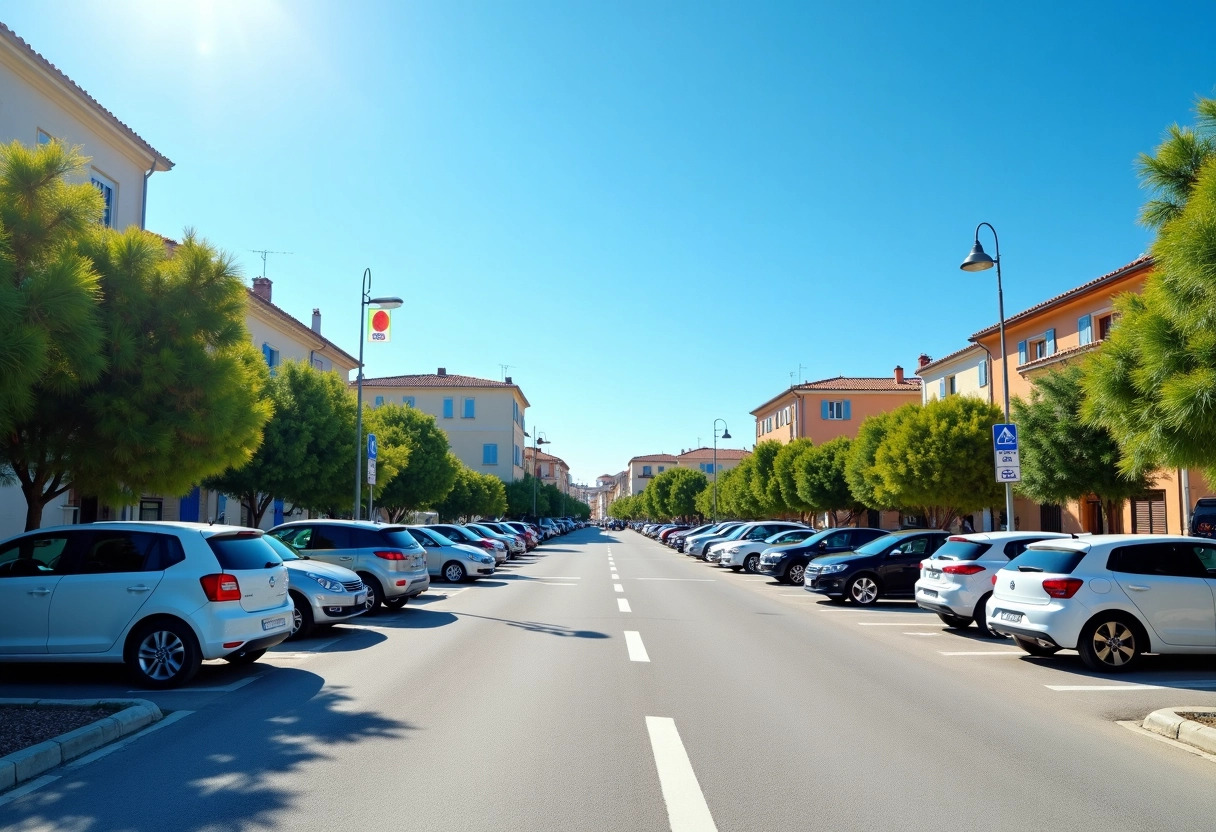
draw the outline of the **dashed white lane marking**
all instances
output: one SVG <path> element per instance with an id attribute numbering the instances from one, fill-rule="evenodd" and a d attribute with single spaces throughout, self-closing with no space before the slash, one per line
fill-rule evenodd
<path id="1" fill-rule="evenodd" d="M 632 611 L 631 610 L 628 600 L 623 598 L 617 599 L 618 607 L 618 611 L 628 613 Z"/>
<path id="2" fill-rule="evenodd" d="M 716 832 L 717 829 L 673 719 L 664 717 L 646 716 L 646 724 L 672 832 Z"/>
<path id="3" fill-rule="evenodd" d="M 67 764 L 66 768 L 77 768 L 88 764 L 118 750 L 152 732 L 168 726 L 194 713 L 190 710 L 180 710 L 169 714 L 163 718 L 136 733 L 79 758 Z"/>
<path id="4" fill-rule="evenodd" d="M 629 660 L 637 662 L 649 662 L 650 660 L 644 646 L 639 631 L 624 631 L 624 635 L 626 642 Z"/>
<path id="5" fill-rule="evenodd" d="M 157 691 L 157 694 L 182 692 L 185 693 L 208 692 L 221 692 L 223 693 L 232 692 L 257 680 L 261 676 L 257 675 L 247 677 L 225 686 L 203 687 L 185 687 L 161 690 Z M 128 693 L 141 693 L 146 694 L 147 690 L 129 690 Z"/>
<path id="6" fill-rule="evenodd" d="M 1026 655 L 1022 650 L 1003 650 L 1001 651 L 939 651 L 940 654 L 946 656 L 1015 656 Z"/>
<path id="7" fill-rule="evenodd" d="M 614 591 L 619 593 L 623 593 L 624 591 L 623 585 L 619 583 L 614 583 Z"/>
<path id="8" fill-rule="evenodd" d="M 937 622 L 925 622 L 923 625 L 912 622 L 905 621 L 903 622 L 857 622 L 858 626 L 942 626 Z"/>
<path id="9" fill-rule="evenodd" d="M 1045 685 L 1048 689 L 1056 691 L 1135 691 L 1173 689 L 1179 688 L 1193 690 L 1216 690 L 1216 680 L 1180 680 L 1173 681 L 1168 685 L 1136 684 L 1130 683 L 1099 685 Z"/>
<path id="10" fill-rule="evenodd" d="M 638 578 L 637 580 L 668 581 L 704 582 L 715 582 L 717 579 L 703 579 L 679 578 L 647 577 L 649 578 Z"/>

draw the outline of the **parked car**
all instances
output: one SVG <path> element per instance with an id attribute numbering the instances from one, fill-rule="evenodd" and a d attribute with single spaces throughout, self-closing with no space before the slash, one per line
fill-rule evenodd
<path id="1" fill-rule="evenodd" d="M 1216 538 L 1216 498 L 1201 498 L 1197 502 L 1192 512 L 1190 522 L 1190 534 L 1197 537 L 1210 538 Z"/>
<path id="2" fill-rule="evenodd" d="M 1072 537 L 1066 534 L 1047 532 L 988 532 L 952 536 L 929 558 L 922 561 L 920 578 L 915 585 L 915 598 L 920 607 L 935 612 L 948 627 L 965 628 L 974 621 L 982 634 L 990 635 L 986 622 L 986 605 L 993 589 L 992 580 L 995 573 L 1023 551 L 1029 544 L 1040 540 Z"/>
<path id="3" fill-rule="evenodd" d="M 806 565 L 814 558 L 836 553 L 853 551 L 862 545 L 889 533 L 880 529 L 847 527 L 827 529 L 806 535 L 804 530 L 791 531 L 773 538 L 770 547 L 761 552 L 758 572 L 771 575 L 779 582 L 802 585 Z M 795 542 L 782 542 L 793 537 Z"/>
<path id="4" fill-rule="evenodd" d="M 366 612 L 366 587 L 358 574 L 347 568 L 302 556 L 290 545 L 272 535 L 267 535 L 263 538 L 277 553 L 288 570 L 289 584 L 288 588 L 293 607 L 293 619 L 289 639 L 305 638 L 318 626 L 326 626 L 343 622 Z"/>
<path id="5" fill-rule="evenodd" d="M 479 521 L 478 526 L 503 536 L 508 541 L 511 553 L 515 555 L 523 555 L 528 549 L 526 537 L 519 531 L 503 523 L 487 521 Z"/>
<path id="6" fill-rule="evenodd" d="M 530 551 L 535 548 L 541 542 L 541 536 L 538 530 L 521 521 L 504 521 L 503 525 L 510 527 L 525 537 L 526 548 Z"/>
<path id="7" fill-rule="evenodd" d="M 721 523 L 708 531 L 686 539 L 684 553 L 692 557 L 703 558 L 706 550 L 710 544 L 732 539 L 730 535 L 744 525 L 742 522 L 733 521 Z"/>
<path id="8" fill-rule="evenodd" d="M 430 587 L 430 578 L 427 571 L 424 551 L 402 525 L 388 525 L 362 520 L 312 519 L 287 522 L 270 529 L 270 534 L 288 543 L 311 559 L 343 566 L 356 572 L 367 587 L 366 607 L 369 614 L 376 614 L 382 605 L 396 610 Z"/>
<path id="9" fill-rule="evenodd" d="M 491 539 L 499 540 L 506 545 L 510 557 L 524 554 L 526 550 L 522 540 L 517 534 L 507 534 L 496 530 L 487 525 L 480 523 L 465 523 L 464 527 Z"/>
<path id="10" fill-rule="evenodd" d="M 911 597 L 920 572 L 920 561 L 938 549 L 950 534 L 939 530 L 905 530 L 879 537 L 851 552 L 817 558 L 807 565 L 804 575 L 804 590 L 825 595 L 836 601 L 846 601 L 865 606 L 872 605 L 882 598 Z"/>
<path id="11" fill-rule="evenodd" d="M 714 524 L 704 524 L 685 530 L 679 531 L 668 537 L 666 543 L 677 551 L 682 553 L 685 540 L 690 537 L 713 528 Z"/>
<path id="12" fill-rule="evenodd" d="M 252 663 L 291 634 L 292 616 L 287 567 L 259 530 L 179 522 L 104 522 L 34 530 L 0 542 L 0 662 L 71 662 L 124 663 L 138 684 L 152 688 L 172 688 L 190 681 L 203 660 L 223 659 L 236 664 Z"/>
<path id="13" fill-rule="evenodd" d="M 801 523 L 785 521 L 766 521 L 746 525 L 741 535 L 732 541 L 711 545 L 706 557 L 706 561 L 716 561 L 720 567 L 730 568 L 734 571 L 744 570 L 754 574 L 757 570 L 761 552 L 770 545 L 768 539 L 787 531 L 802 530 L 814 533 Z"/>
<path id="14" fill-rule="evenodd" d="M 995 574 L 993 595 L 987 610 L 987 626 L 995 633 L 1011 637 L 1028 654 L 1045 657 L 1063 649 L 1076 649 L 1086 666 L 1098 672 L 1123 672 L 1138 665 L 1144 652 L 1167 654 L 1216 654 L 1216 606 L 1213 602 L 1213 589 L 1216 584 L 1216 543 L 1201 539 L 1160 535 L 1097 535 L 1086 538 L 1041 541 L 1032 545 Z"/>
<path id="15" fill-rule="evenodd" d="M 468 544 L 456 543 L 436 530 L 418 526 L 410 526 L 407 530 L 425 550 L 428 570 L 432 577 L 441 577 L 447 581 L 457 583 L 470 579 L 492 575 L 495 570 L 495 557 L 480 547 Z"/>
<path id="16" fill-rule="evenodd" d="M 455 524 L 431 524 L 423 527 L 436 531 L 456 543 L 468 544 L 479 547 L 492 554 L 497 565 L 506 562 L 508 558 L 508 552 L 507 545 L 501 540 L 490 538 L 475 531 Z"/>

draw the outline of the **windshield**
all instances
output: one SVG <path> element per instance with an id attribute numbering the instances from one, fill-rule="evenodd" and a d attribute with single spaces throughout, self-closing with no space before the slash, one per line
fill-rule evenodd
<path id="1" fill-rule="evenodd" d="M 486 537 L 493 538 L 501 534 L 500 532 L 496 532 L 489 527 L 477 525 L 471 525 L 468 527 L 482 533 Z"/>
<path id="2" fill-rule="evenodd" d="M 874 555 L 883 553 L 887 550 L 900 544 L 903 540 L 907 539 L 908 535 L 896 534 L 890 534 L 874 540 L 854 550 L 856 553 L 866 555 Z"/>
<path id="3" fill-rule="evenodd" d="M 264 535 L 263 538 L 279 556 L 284 562 L 305 559 L 300 556 L 295 548 L 289 544 L 271 535 Z"/>

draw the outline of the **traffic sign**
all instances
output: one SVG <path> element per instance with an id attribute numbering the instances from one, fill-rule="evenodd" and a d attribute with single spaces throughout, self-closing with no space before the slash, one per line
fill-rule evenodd
<path id="1" fill-rule="evenodd" d="M 368 459 L 367 464 L 367 480 L 368 484 L 374 486 L 376 483 L 376 459 L 373 457 Z"/>
<path id="2" fill-rule="evenodd" d="M 994 453 L 995 463 L 998 468 L 1005 467 L 1020 467 L 1020 452 L 1016 450 L 1009 451 L 999 450 Z"/>
<path id="3" fill-rule="evenodd" d="M 1016 424 L 995 424 L 992 429 L 993 433 L 993 445 L 994 451 L 1019 451 L 1018 430 Z"/>
<path id="4" fill-rule="evenodd" d="M 369 433 L 367 438 L 368 444 L 368 459 L 373 460 L 377 459 L 377 451 L 378 449 L 376 437 L 374 434 Z"/>
<path id="5" fill-rule="evenodd" d="M 998 466 L 996 470 L 996 481 L 999 483 L 1021 482 L 1020 466 Z"/>

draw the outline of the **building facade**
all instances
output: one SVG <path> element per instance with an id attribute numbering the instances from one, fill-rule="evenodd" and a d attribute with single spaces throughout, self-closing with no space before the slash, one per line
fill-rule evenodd
<path id="1" fill-rule="evenodd" d="M 922 398 L 920 378 L 906 378 L 902 367 L 897 366 L 892 377 L 838 377 L 795 385 L 751 411 L 756 420 L 756 442 L 775 440 L 785 444 L 797 438 L 809 438 L 817 445 L 841 436 L 854 437 L 861 422 L 870 416 L 888 412 L 908 403 L 920 403 Z"/>
<path id="2" fill-rule="evenodd" d="M 565 494 L 571 494 L 570 468 L 560 457 L 537 450 L 532 447 L 526 447 L 524 451 L 525 467 L 526 471 L 536 477 L 543 485 L 553 485 Z"/>
<path id="3" fill-rule="evenodd" d="M 435 417 L 438 425 L 447 435 L 451 451 L 471 470 L 494 475 L 506 482 L 522 479 L 525 471 L 525 412 L 529 404 L 521 389 L 509 377 L 501 381 L 451 374 L 441 367 L 433 374 L 403 375 L 363 379 L 363 402 L 365 407 L 376 407 L 390 402 L 412 406 Z"/>
<path id="4" fill-rule="evenodd" d="M 922 354 L 919 359 L 916 374 L 922 381 L 922 404 L 956 395 L 967 395 L 993 402 L 993 389 L 989 380 L 991 365 L 987 352 L 976 343 L 936 360 Z"/>

